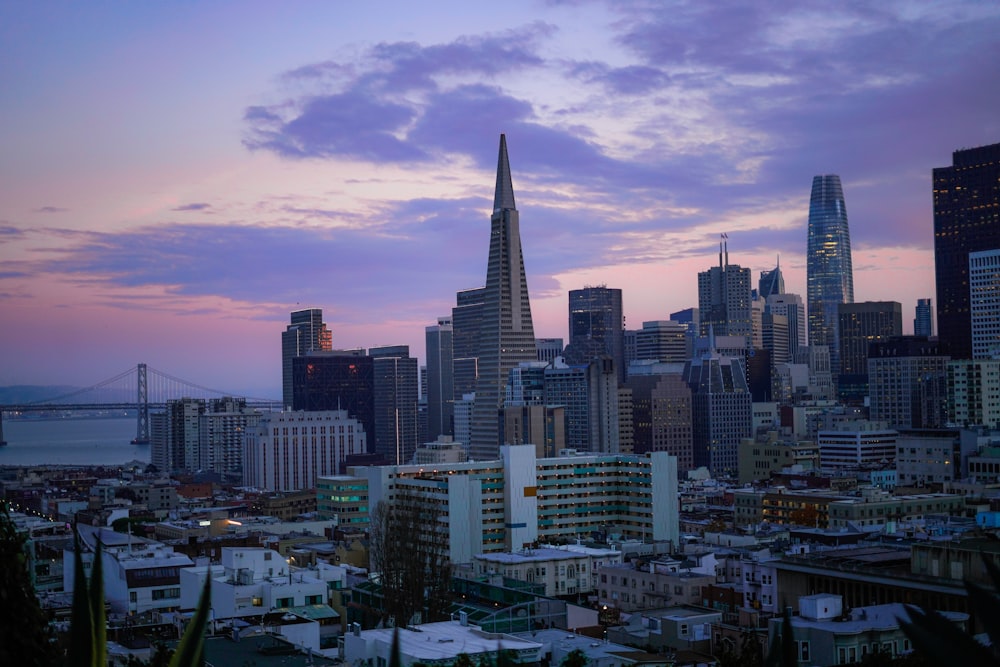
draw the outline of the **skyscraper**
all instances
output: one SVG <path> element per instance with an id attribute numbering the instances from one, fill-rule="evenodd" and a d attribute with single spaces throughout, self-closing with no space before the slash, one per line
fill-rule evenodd
<path id="1" fill-rule="evenodd" d="M 698 274 L 698 290 L 700 325 L 701 336 L 708 336 L 710 327 L 715 336 L 743 336 L 746 340 L 746 346 L 749 347 L 753 331 L 751 297 L 751 269 L 728 264 L 728 250 L 726 244 L 720 244 L 719 265 Z"/>
<path id="2" fill-rule="evenodd" d="M 840 365 L 837 383 L 840 399 L 850 403 L 860 404 L 868 394 L 868 354 L 871 344 L 902 336 L 902 305 L 897 302 L 862 302 L 838 305 L 839 322 L 838 327 L 840 342 Z"/>
<path id="3" fill-rule="evenodd" d="M 785 293 L 785 288 L 783 276 L 780 269 L 780 258 L 774 269 L 769 271 L 762 271 L 760 277 L 758 285 L 758 291 L 759 295 L 762 299 L 766 299 L 772 295 L 780 295 Z"/>
<path id="4" fill-rule="evenodd" d="M 970 359 L 973 355 L 970 308 L 969 253 L 1000 248 L 1000 143 L 953 152 L 953 166 L 933 169 L 934 207 L 935 267 L 938 335 L 943 351 L 954 359 Z"/>
<path id="5" fill-rule="evenodd" d="M 625 366 L 624 339 L 624 322 L 621 290 L 601 285 L 570 291 L 568 304 L 569 316 L 569 345 L 565 353 L 567 362 L 571 364 L 584 364 L 602 356 L 609 356 L 614 360 L 615 370 L 620 382 L 624 380 Z"/>
<path id="6" fill-rule="evenodd" d="M 427 390 L 426 395 L 428 422 L 427 440 L 435 440 L 441 435 L 453 435 L 454 378 L 453 359 L 453 327 L 451 317 L 440 317 L 436 325 L 426 327 L 425 334 L 427 364 L 426 371 Z"/>
<path id="7" fill-rule="evenodd" d="M 499 458 L 499 422 L 505 386 L 510 370 L 525 361 L 536 361 L 537 355 L 519 229 L 519 215 L 515 204 L 505 135 L 501 134 L 500 140 L 486 284 L 484 292 L 480 336 L 479 369 L 474 406 L 470 450 L 471 459 L 484 460 Z"/>
<path id="8" fill-rule="evenodd" d="M 293 401 L 292 358 L 315 352 L 332 350 L 332 334 L 322 319 L 322 309 L 315 308 L 295 311 L 290 314 L 290 323 L 282 334 L 282 373 L 283 407 L 291 407 Z"/>
<path id="9" fill-rule="evenodd" d="M 918 299 L 915 309 L 914 328 L 914 335 L 929 337 L 933 336 L 933 316 L 934 312 L 931 298 L 926 298 Z"/>
<path id="10" fill-rule="evenodd" d="M 475 391 L 478 374 L 479 350 L 485 287 L 479 287 L 456 292 L 456 305 L 452 310 L 453 344 L 454 401 L 461 401 L 465 395 Z"/>
<path id="11" fill-rule="evenodd" d="M 809 212 L 807 248 L 807 295 L 809 335 L 809 345 L 825 345 L 829 347 L 832 367 L 836 373 L 839 368 L 838 304 L 854 302 L 852 258 L 847 213 L 839 175 L 820 175 L 813 178 Z"/>
<path id="12" fill-rule="evenodd" d="M 373 361 L 375 429 L 374 451 L 391 464 L 399 465 L 411 462 L 417 446 L 418 359 L 409 356 L 409 347 L 405 345 L 371 347 L 368 352 Z"/>

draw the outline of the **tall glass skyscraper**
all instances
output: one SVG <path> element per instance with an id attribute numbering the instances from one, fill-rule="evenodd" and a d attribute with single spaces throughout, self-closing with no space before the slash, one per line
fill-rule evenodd
<path id="1" fill-rule="evenodd" d="M 933 169 L 934 207 L 934 237 L 938 335 L 943 352 L 955 359 L 973 359 L 972 324 L 970 309 L 969 253 L 1000 249 L 1000 143 L 953 152 L 953 166 Z"/>
<path id="2" fill-rule="evenodd" d="M 847 213 L 839 175 L 822 175 L 813 177 L 808 224 L 807 257 L 807 286 L 809 345 L 828 345 L 831 358 L 831 367 L 838 373 L 840 344 L 838 332 L 838 304 L 854 303 L 852 258 Z"/>

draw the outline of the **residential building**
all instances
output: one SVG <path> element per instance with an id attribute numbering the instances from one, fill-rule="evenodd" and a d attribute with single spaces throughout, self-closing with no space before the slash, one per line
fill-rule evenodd
<path id="1" fill-rule="evenodd" d="M 317 308 L 293 311 L 290 316 L 290 323 L 281 335 L 282 351 L 282 385 L 283 407 L 291 408 L 293 404 L 293 378 L 292 359 L 298 356 L 332 349 L 332 334 L 323 321 L 322 310 Z"/>
<path id="2" fill-rule="evenodd" d="M 951 166 L 933 169 L 935 277 L 936 285 L 938 335 L 944 351 L 954 359 L 968 359 L 973 357 L 969 257 L 970 253 L 1000 249 L 1000 218 L 997 214 L 1000 198 L 1000 143 L 955 151 Z"/>
<path id="3" fill-rule="evenodd" d="M 338 527 L 354 527 L 364 530 L 368 528 L 371 509 L 368 502 L 368 488 L 366 479 L 349 475 L 319 475 L 316 480 L 316 491 L 317 513 L 320 518 L 333 520 Z"/>
<path id="4" fill-rule="evenodd" d="M 586 553 L 541 547 L 517 552 L 481 554 L 473 557 L 474 574 L 482 576 L 499 575 L 520 581 L 541 585 L 545 596 L 552 597 L 575 595 L 590 595 L 594 589 L 593 575 L 596 569 L 590 558 Z"/>
<path id="5" fill-rule="evenodd" d="M 487 277 L 483 302 L 479 354 L 479 375 L 476 385 L 470 446 L 470 456 L 480 460 L 494 459 L 498 455 L 500 446 L 499 417 L 510 370 L 523 361 L 534 361 L 537 357 L 519 227 L 519 215 L 515 202 L 505 135 L 501 135 L 491 230 Z"/>
<path id="6" fill-rule="evenodd" d="M 366 453 L 366 433 L 360 421 L 351 417 L 346 410 L 270 413 L 263 415 L 256 429 L 247 433 L 244 445 L 244 485 L 275 491 L 292 491 L 315 488 L 317 476 L 345 474 L 345 462 L 348 455 Z"/>
<path id="7" fill-rule="evenodd" d="M 611 531 L 630 538 L 643 538 L 677 543 L 678 536 L 676 459 L 661 451 L 646 456 L 624 455 L 569 455 L 537 459 L 535 447 L 520 445 L 503 445 L 500 460 L 435 466 L 352 467 L 351 474 L 368 480 L 369 507 L 401 497 L 424 504 L 440 514 L 436 534 L 452 563 L 470 563 L 475 555 L 525 549 L 537 542 L 568 540 L 597 531 Z"/>
<path id="8" fill-rule="evenodd" d="M 924 487 L 942 489 L 944 485 L 962 478 L 968 458 L 976 453 L 975 441 L 961 438 L 959 429 L 904 429 L 897 434 L 897 453 L 896 457 L 897 485 L 903 487 Z"/>
<path id="9" fill-rule="evenodd" d="M 826 345 L 830 351 L 832 368 L 839 373 L 841 348 L 838 325 L 838 305 L 854 303 L 853 273 L 850 235 L 845 201 L 839 175 L 816 175 L 812 182 L 808 223 L 807 254 L 807 300 L 809 345 Z"/>

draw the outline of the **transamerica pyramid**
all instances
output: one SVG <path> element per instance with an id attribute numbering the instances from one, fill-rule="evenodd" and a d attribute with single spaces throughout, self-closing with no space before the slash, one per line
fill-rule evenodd
<path id="1" fill-rule="evenodd" d="M 470 457 L 475 460 L 490 460 L 499 458 L 503 401 L 510 370 L 525 361 L 537 361 L 535 341 L 519 231 L 519 215 L 516 209 L 505 135 L 501 133 L 493 212 L 491 216 L 491 232 L 479 351 L 479 368 L 471 428 Z"/>

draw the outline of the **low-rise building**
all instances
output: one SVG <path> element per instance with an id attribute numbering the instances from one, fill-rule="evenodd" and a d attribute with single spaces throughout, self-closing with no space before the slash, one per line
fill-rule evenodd
<path id="1" fill-rule="evenodd" d="M 569 595 L 585 595 L 594 590 L 591 574 L 595 569 L 588 554 L 548 548 L 537 548 L 515 553 L 478 554 L 474 559 L 475 574 L 482 575 L 501 574 L 507 578 L 543 585 L 545 596 L 554 597 Z"/>

